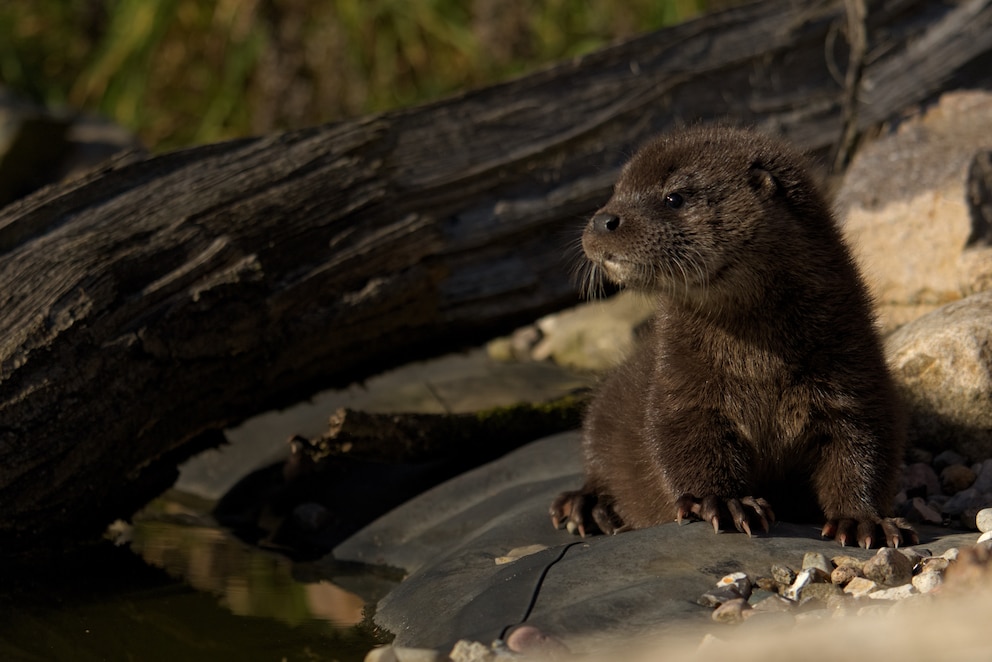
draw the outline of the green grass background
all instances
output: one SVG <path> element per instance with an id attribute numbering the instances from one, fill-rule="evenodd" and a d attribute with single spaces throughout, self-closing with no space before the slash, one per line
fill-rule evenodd
<path id="1" fill-rule="evenodd" d="M 137 133 L 147 147 L 157 151 L 199 143 L 318 124 L 411 104 L 511 77 L 555 60 L 587 52 L 611 41 L 682 21 L 722 3 L 716 0 L 26 0 L 0 1 L 0 84 L 42 103 L 103 113 Z"/>

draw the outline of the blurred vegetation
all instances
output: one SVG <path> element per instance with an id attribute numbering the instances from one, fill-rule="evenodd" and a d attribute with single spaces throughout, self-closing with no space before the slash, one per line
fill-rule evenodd
<path id="1" fill-rule="evenodd" d="M 38 101 L 104 113 L 138 133 L 145 145 L 157 150 L 321 123 L 410 104 L 510 77 L 541 64 L 592 50 L 610 41 L 682 21 L 724 0 L 421 0 L 1 0 L 0 5 L 0 83 Z"/>

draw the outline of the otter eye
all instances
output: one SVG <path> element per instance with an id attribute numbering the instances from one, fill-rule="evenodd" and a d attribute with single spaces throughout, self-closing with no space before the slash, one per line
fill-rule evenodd
<path id="1" fill-rule="evenodd" d="M 665 196 L 665 201 L 667 206 L 672 209 L 677 209 L 681 207 L 684 203 L 684 199 L 682 195 L 676 192 L 672 192 Z"/>

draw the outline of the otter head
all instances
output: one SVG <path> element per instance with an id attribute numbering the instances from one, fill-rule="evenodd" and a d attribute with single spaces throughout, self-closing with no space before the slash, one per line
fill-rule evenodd
<path id="1" fill-rule="evenodd" d="M 594 286 L 602 276 L 622 286 L 659 292 L 703 303 L 709 298 L 722 304 L 740 292 L 754 293 L 766 284 L 761 281 L 771 276 L 769 266 L 777 261 L 793 259 L 789 254 L 808 232 L 807 228 L 831 223 L 801 165 L 801 159 L 780 144 L 752 131 L 722 127 L 699 127 L 664 136 L 647 144 L 625 165 L 610 200 L 589 220 L 582 237 L 582 246 L 591 266 L 586 285 Z"/>

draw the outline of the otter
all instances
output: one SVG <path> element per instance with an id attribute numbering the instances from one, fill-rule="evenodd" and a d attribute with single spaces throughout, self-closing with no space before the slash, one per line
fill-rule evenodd
<path id="1" fill-rule="evenodd" d="M 694 517 L 709 522 L 718 533 L 726 521 L 750 536 L 755 526 L 767 531 L 778 515 L 801 521 L 823 517 L 822 535 L 845 544 L 916 544 L 916 534 L 906 521 L 889 516 L 903 453 L 904 422 L 875 326 L 871 298 L 827 205 L 811 178 L 804 158 L 784 143 L 747 128 L 699 126 L 658 137 L 641 148 L 622 169 L 611 198 L 588 222 L 581 236 L 587 289 L 601 288 L 604 278 L 618 285 L 650 292 L 657 301 L 656 312 L 635 351 L 599 384 L 584 417 L 582 439 L 586 482 L 579 490 L 561 493 L 549 508 L 553 524 L 580 533 L 616 533 Z"/>

